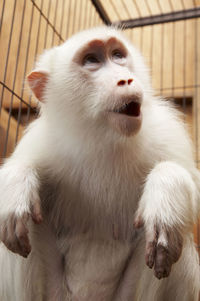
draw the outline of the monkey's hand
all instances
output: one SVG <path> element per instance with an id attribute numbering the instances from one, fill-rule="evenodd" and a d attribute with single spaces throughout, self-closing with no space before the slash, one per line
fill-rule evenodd
<path id="1" fill-rule="evenodd" d="M 152 222 L 151 225 L 145 227 L 146 237 L 146 244 L 145 259 L 146 263 L 149 268 L 154 268 L 154 272 L 155 276 L 159 279 L 169 276 L 172 266 L 176 262 L 177 262 L 180 257 L 182 249 L 183 244 L 183 240 L 182 236 L 176 228 L 177 227 L 168 227 L 160 222 Z"/>
<path id="2" fill-rule="evenodd" d="M 183 168 L 176 163 L 168 162 L 162 162 L 155 167 L 148 176 L 147 179 L 143 194 L 140 201 L 135 220 L 135 226 L 138 227 L 144 225 L 146 237 L 146 248 L 145 257 L 147 266 L 154 269 L 155 276 L 159 279 L 169 276 L 173 264 L 180 258 L 183 245 L 184 239 L 192 230 L 196 215 L 196 187 L 189 173 Z"/>
<path id="3" fill-rule="evenodd" d="M 36 171 L 29 167 L 23 167 L 14 162 L 8 161 L 0 170 L 0 239 L 6 246 L 9 250 L 22 256 L 27 257 L 31 250 L 28 234 L 28 222 L 30 218 L 36 223 L 40 223 L 42 220 L 39 195 L 38 196 L 39 184 Z"/>

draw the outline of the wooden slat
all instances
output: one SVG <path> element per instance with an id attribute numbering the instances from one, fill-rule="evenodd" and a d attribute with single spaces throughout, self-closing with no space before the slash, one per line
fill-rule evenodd
<path id="1" fill-rule="evenodd" d="M 11 115 L 10 119 L 9 136 L 9 137 L 13 142 L 14 143 L 16 138 L 17 126 L 17 122 Z M 8 122 L 9 116 L 8 112 L 4 109 L 2 107 L 1 114 L 0 122 L 0 126 L 6 133 L 8 129 Z M 21 137 L 24 129 L 23 128 L 20 124 L 18 128 L 19 136 L 20 137 Z"/>
<path id="2" fill-rule="evenodd" d="M 0 126 L 0 162 L 1 162 L 4 150 L 4 146 L 6 141 L 6 134 L 8 130 L 8 124 L 9 116 L 8 112 L 4 109 L 2 107 L 1 111 Z M 17 122 L 11 115 L 10 119 L 9 134 L 7 143 L 7 147 L 6 156 L 9 156 L 13 151 L 15 147 L 16 138 L 17 128 Z M 18 130 L 18 134 L 19 140 L 22 136 L 23 132 L 23 127 L 20 125 L 19 124 Z"/>

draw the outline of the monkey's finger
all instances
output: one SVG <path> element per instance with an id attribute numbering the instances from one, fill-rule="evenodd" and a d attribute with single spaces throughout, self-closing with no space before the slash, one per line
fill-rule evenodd
<path id="1" fill-rule="evenodd" d="M 14 253 L 18 253 L 18 254 L 20 253 L 17 241 L 16 239 L 12 241 L 11 240 L 7 240 L 7 239 L 3 242 L 4 244 L 7 248 L 9 250 L 13 252 Z"/>
<path id="2" fill-rule="evenodd" d="M 152 242 L 148 242 L 146 245 L 145 261 L 148 267 L 151 268 L 153 267 L 156 255 L 156 246 L 157 242 L 155 241 L 150 241 Z"/>
<path id="3" fill-rule="evenodd" d="M 154 267 L 155 275 L 158 279 L 164 278 L 169 276 L 171 270 L 172 262 L 171 262 L 169 253 L 167 248 L 160 244 L 158 244 L 156 250 L 156 254 L 155 263 Z"/>
<path id="4" fill-rule="evenodd" d="M 23 255 L 25 254 L 21 251 L 21 248 L 19 244 L 16 236 L 12 239 L 14 240 L 6 240 L 5 243 L 4 243 L 7 248 L 14 253 L 18 254 L 24 257 L 27 257 Z"/>
<path id="5" fill-rule="evenodd" d="M 23 257 L 27 257 L 30 252 L 31 252 L 31 248 L 28 236 L 28 230 L 26 226 L 24 224 L 21 218 L 18 218 L 16 222 L 16 226 L 15 230 L 16 238 L 17 238 L 20 249 L 20 251 Z"/>
<path id="6" fill-rule="evenodd" d="M 156 249 L 158 238 L 158 227 L 153 223 L 149 223 L 147 227 L 146 225 L 146 248 L 145 259 L 146 263 L 149 268 L 152 268 L 154 264 L 156 255 Z"/>
<path id="7" fill-rule="evenodd" d="M 7 248 L 8 249 L 14 253 L 17 253 L 21 255 L 20 253 L 21 253 L 17 240 L 16 236 L 15 235 L 15 231 L 13 222 L 12 221 L 14 220 L 10 220 L 10 217 L 7 221 L 7 223 L 1 228 L 3 229 L 2 236 L 2 241 Z"/>
<path id="8" fill-rule="evenodd" d="M 31 209 L 31 214 L 33 221 L 37 224 L 41 223 L 43 219 L 42 216 L 41 209 L 40 200 L 36 200 L 36 202 L 35 200 L 33 204 L 32 202 Z"/>
<path id="9" fill-rule="evenodd" d="M 9 214 L 9 218 L 7 218 L 6 227 L 7 230 L 6 235 L 7 236 L 6 239 L 11 242 L 14 242 L 15 240 L 15 232 L 16 218 L 14 213 L 10 215 Z"/>
<path id="10" fill-rule="evenodd" d="M 0 240 L 3 241 L 4 240 L 5 232 L 5 224 L 3 220 L 1 220 L 0 225 Z"/>
<path id="11" fill-rule="evenodd" d="M 30 252 L 29 247 L 24 247 L 23 239 L 23 235 L 27 235 L 28 235 L 28 231 L 27 228 L 27 224 L 29 217 L 29 213 L 25 213 L 21 216 L 19 217 L 15 217 L 17 216 L 13 214 L 13 218 L 10 221 L 11 229 L 10 233 L 13 234 L 9 236 L 10 246 L 12 246 L 12 248 L 10 248 L 13 252 L 18 254 L 24 257 L 27 257 Z M 9 232 L 9 228 L 8 226 L 8 230 Z M 28 240 L 28 236 L 26 237 Z"/>
<path id="12" fill-rule="evenodd" d="M 180 258 L 182 251 L 183 244 L 183 240 L 182 236 L 176 228 L 172 228 L 174 229 L 168 230 L 167 235 L 168 243 L 168 247 L 170 251 L 171 260 L 174 264 Z"/>
<path id="13" fill-rule="evenodd" d="M 10 242 L 13 242 L 15 237 L 15 221 L 14 214 L 10 215 L 9 216 L 4 224 L 1 228 L 2 240 L 7 247 L 9 244 L 9 249 L 12 249 L 12 243 Z"/>
<path id="14" fill-rule="evenodd" d="M 4 224 L 2 226 L 1 224 L 0 230 L 0 234 L 1 240 L 6 246 L 7 234 L 7 226 L 8 225 Z"/>
<path id="15" fill-rule="evenodd" d="M 20 246 L 16 237 L 16 236 L 12 239 L 14 240 L 10 240 L 10 239 L 5 241 L 5 243 L 4 243 L 7 248 L 14 253 L 18 254 L 24 257 L 25 257 L 23 252 L 21 250 Z"/>

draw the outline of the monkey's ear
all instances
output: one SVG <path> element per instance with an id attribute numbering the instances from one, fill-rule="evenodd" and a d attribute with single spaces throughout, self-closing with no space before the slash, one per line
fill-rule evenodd
<path id="1" fill-rule="evenodd" d="M 43 101 L 43 98 L 44 90 L 46 86 L 48 79 L 49 75 L 47 72 L 43 71 L 33 71 L 27 76 L 27 80 L 31 89 L 38 100 Z"/>

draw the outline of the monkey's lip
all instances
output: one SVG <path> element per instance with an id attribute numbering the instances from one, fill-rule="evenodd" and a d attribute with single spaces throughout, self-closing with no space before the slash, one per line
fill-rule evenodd
<path id="1" fill-rule="evenodd" d="M 141 113 L 140 111 L 141 105 L 141 104 L 135 101 L 129 101 L 128 103 L 124 103 L 121 107 L 114 109 L 112 112 L 125 115 L 132 117 L 139 117 Z"/>

